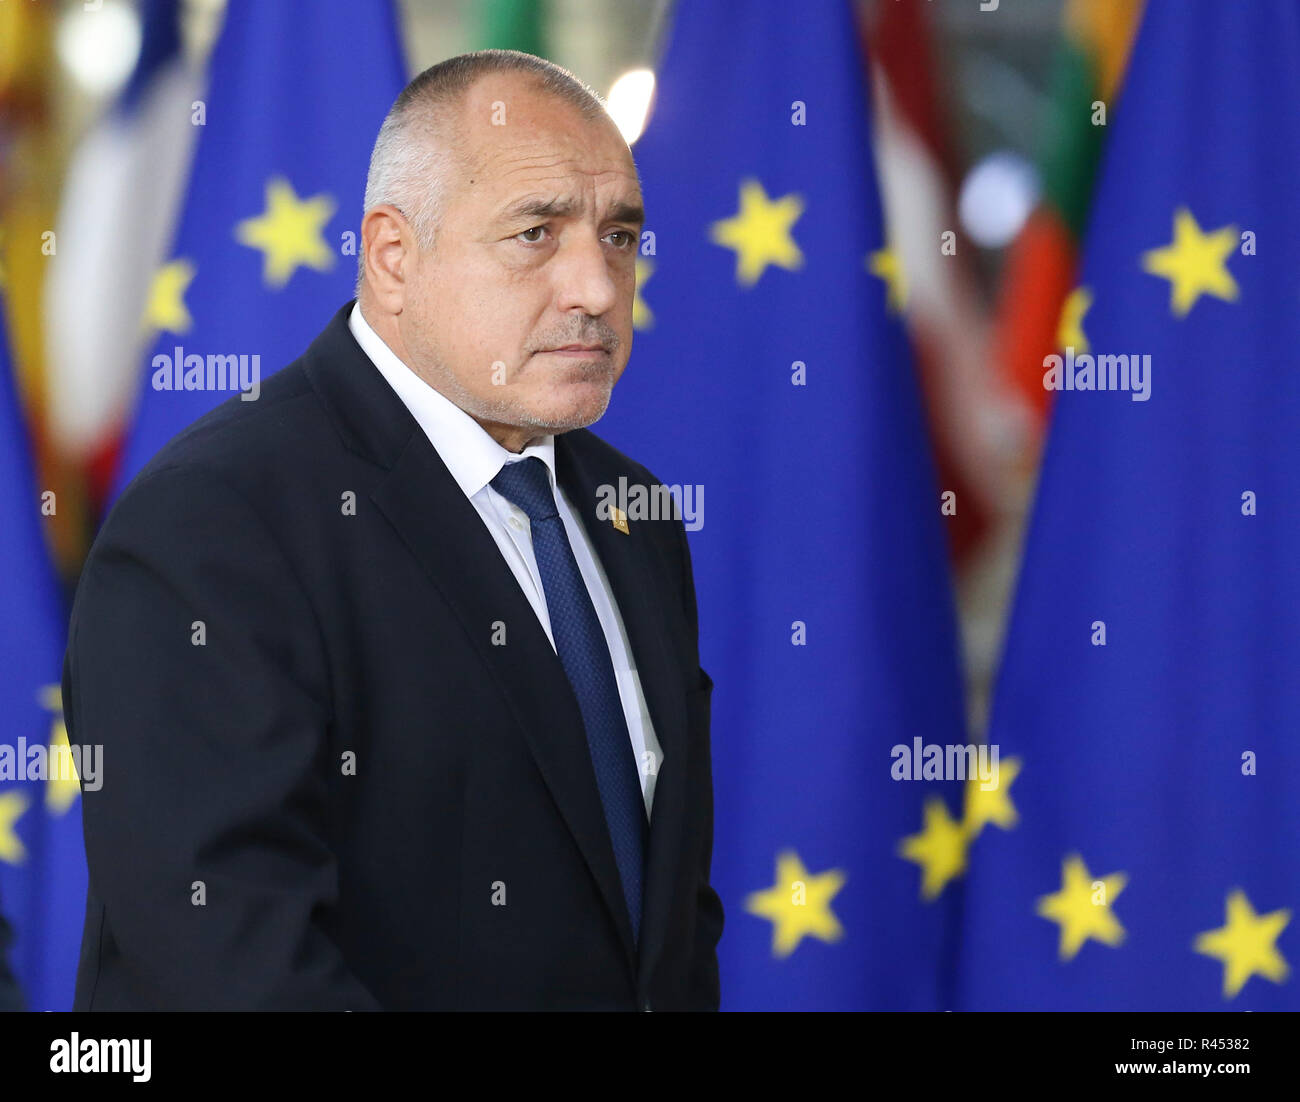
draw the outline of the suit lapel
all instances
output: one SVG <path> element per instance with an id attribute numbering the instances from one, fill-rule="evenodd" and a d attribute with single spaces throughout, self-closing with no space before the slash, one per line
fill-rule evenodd
<path id="1" fill-rule="evenodd" d="M 649 835 L 638 973 L 643 986 L 662 951 L 677 865 L 681 857 L 687 755 L 685 699 L 681 670 L 672 657 L 662 610 L 663 593 L 657 584 L 648 531 L 632 520 L 627 534 L 618 531 L 610 520 L 595 516 L 599 485 L 616 481 L 617 472 L 595 470 L 575 442 L 576 433 L 556 437 L 557 478 L 585 527 L 606 574 L 628 634 L 634 661 L 663 756 L 656 783 Z"/>

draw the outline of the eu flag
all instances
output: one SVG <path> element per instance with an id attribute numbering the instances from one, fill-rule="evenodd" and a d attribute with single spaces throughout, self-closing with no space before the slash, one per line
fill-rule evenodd
<path id="1" fill-rule="evenodd" d="M 255 402 L 262 378 L 297 358 L 354 288 L 366 168 L 379 126 L 406 79 L 393 10 L 388 0 L 360 5 L 341 0 L 231 0 L 211 65 L 208 96 L 193 108 L 200 135 L 177 239 L 150 292 L 146 318 L 161 334 L 150 362 L 143 366 L 141 396 L 125 453 L 119 486 L 125 485 L 173 435 L 236 392 Z"/>
<path id="2" fill-rule="evenodd" d="M 41 528 L 41 517 L 57 507 L 57 499 L 40 493 L 34 479 L 28 438 L 8 356 L 4 317 L 0 309 L 0 517 L 0 560 L 5 566 L 0 578 L 0 702 L 5 718 L 0 744 L 0 909 L 14 931 L 8 961 L 22 989 L 27 1010 L 69 1010 L 72 1005 L 86 895 L 86 874 L 78 778 L 62 719 L 60 685 L 65 614 Z"/>
<path id="3" fill-rule="evenodd" d="M 1060 385 L 992 715 L 990 738 L 1001 746 L 1006 816 L 972 845 L 958 1004 L 973 1009 L 1300 1010 L 1300 989 L 1292 969 L 1300 950 L 1295 913 L 1300 904 L 1300 562 L 1300 377 L 1293 366 L 1300 333 L 1294 246 L 1300 235 L 1300 7 L 1292 0 L 1228 6 L 1210 0 L 1153 0 L 1148 4 L 1106 150 L 1060 356 L 1045 365 L 1045 382 Z"/>
<path id="4" fill-rule="evenodd" d="M 956 791 L 918 779 L 917 748 L 963 743 L 963 715 L 941 513 L 912 364 L 897 314 L 903 278 L 883 231 L 867 121 L 869 106 L 850 3 L 734 2 L 678 4 L 647 132 L 634 148 L 649 217 L 638 263 L 636 347 L 600 431 L 672 487 L 688 530 L 700 611 L 702 664 L 713 679 L 712 734 L 715 822 L 712 881 L 728 914 L 719 952 L 723 1009 L 934 1008 L 941 1005 L 946 918 L 962 835 Z"/>

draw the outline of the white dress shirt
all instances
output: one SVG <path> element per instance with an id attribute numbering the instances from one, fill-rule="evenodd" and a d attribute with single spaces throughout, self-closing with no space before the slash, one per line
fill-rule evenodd
<path id="1" fill-rule="evenodd" d="M 610 654 L 622 706 L 637 765 L 648 816 L 651 810 L 655 783 L 663 756 L 655 735 L 623 621 L 609 583 L 582 524 L 556 479 L 554 437 L 548 434 L 516 455 L 499 444 L 470 416 L 418 376 L 379 337 L 363 318 L 358 302 L 350 313 L 349 326 L 355 339 L 422 428 L 463 493 L 477 511 L 555 648 L 542 581 L 535 559 L 528 516 L 489 485 L 505 464 L 536 456 L 543 461 L 549 473 L 553 494 L 576 560 L 602 628 Z"/>

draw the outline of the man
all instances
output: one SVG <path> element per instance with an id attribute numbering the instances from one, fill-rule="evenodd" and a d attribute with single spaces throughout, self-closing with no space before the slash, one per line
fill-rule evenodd
<path id="1" fill-rule="evenodd" d="M 526 54 L 492 51 L 450 59 L 418 76 L 396 101 L 376 141 L 367 184 L 357 304 L 347 303 L 303 357 L 267 381 L 257 402 L 230 401 L 172 440 L 130 486 L 105 524 L 86 563 L 73 612 L 63 690 L 71 741 L 103 745 L 104 783 L 83 805 L 91 884 L 76 999 L 77 1008 L 546 1009 L 717 1009 L 722 906 L 708 883 L 712 840 L 708 675 L 699 667 L 695 594 L 683 523 L 601 514 L 602 486 L 658 485 L 651 474 L 584 428 L 602 415 L 628 358 L 642 196 L 629 149 L 593 93 L 564 70 Z"/>

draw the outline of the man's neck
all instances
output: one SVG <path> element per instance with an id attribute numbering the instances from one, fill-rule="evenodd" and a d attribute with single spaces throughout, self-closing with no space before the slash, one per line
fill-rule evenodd
<path id="1" fill-rule="evenodd" d="M 363 297 L 358 297 L 358 305 L 362 319 L 406 368 L 468 415 L 501 446 L 513 454 L 520 454 L 531 444 L 541 442 L 546 433 L 537 433 L 534 428 L 502 424 L 480 418 L 465 408 L 434 381 L 427 378 L 414 368 L 407 353 L 394 317 L 381 314 L 368 305 Z"/>

